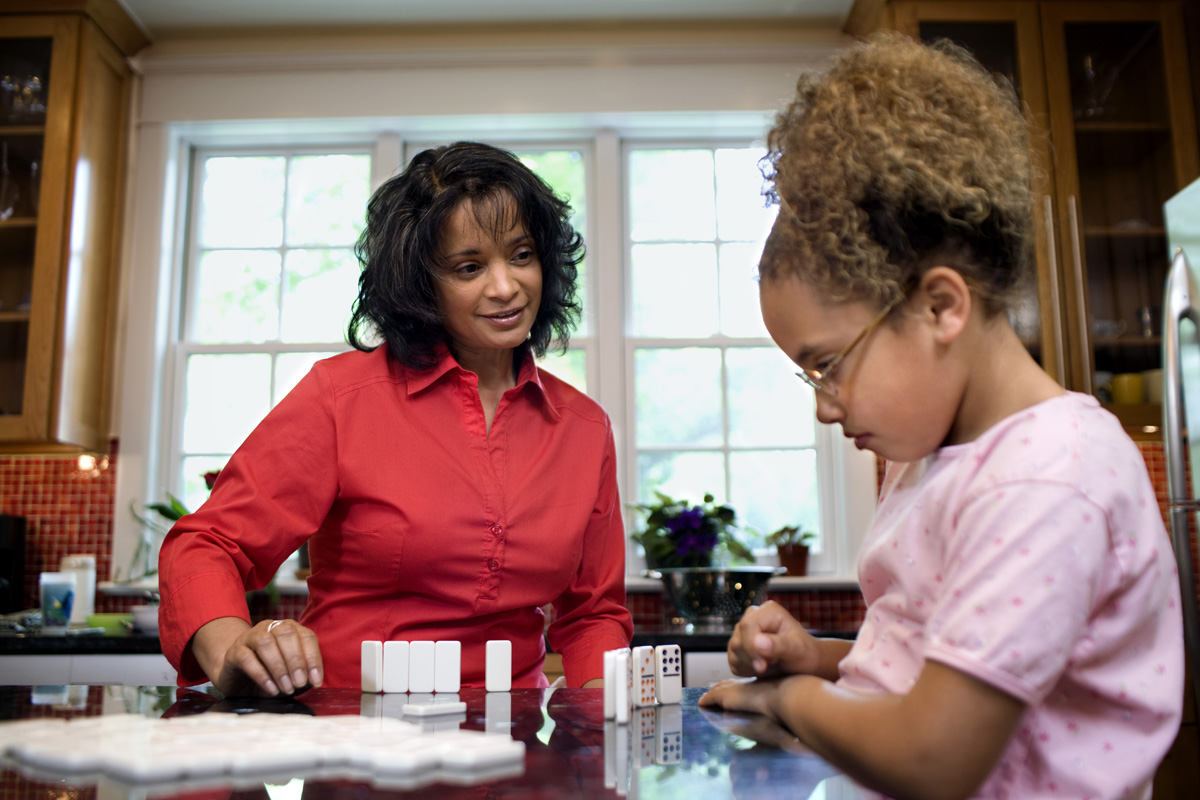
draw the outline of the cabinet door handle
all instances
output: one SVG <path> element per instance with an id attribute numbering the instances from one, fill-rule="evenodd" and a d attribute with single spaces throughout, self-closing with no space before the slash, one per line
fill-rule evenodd
<path id="1" fill-rule="evenodd" d="M 1068 205 L 1070 240 L 1072 247 L 1072 264 L 1077 302 L 1077 313 L 1083 372 L 1083 391 L 1088 394 L 1093 394 L 1091 367 L 1090 325 L 1087 316 L 1087 309 L 1083 271 L 1078 211 L 1076 197 L 1072 194 L 1068 199 Z"/>
<path id="2" fill-rule="evenodd" d="M 1057 379 L 1060 385 L 1065 387 L 1067 383 L 1065 360 L 1065 340 L 1061 312 L 1059 288 L 1060 280 L 1054 234 L 1055 228 L 1054 223 L 1052 198 L 1048 195 L 1044 195 L 1043 202 L 1044 221 L 1048 248 L 1048 257 L 1051 315 L 1055 349 L 1055 367 Z"/>

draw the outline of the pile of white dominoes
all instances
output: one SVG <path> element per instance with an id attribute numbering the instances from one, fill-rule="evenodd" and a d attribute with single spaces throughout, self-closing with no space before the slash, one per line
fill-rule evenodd
<path id="1" fill-rule="evenodd" d="M 640 646 L 632 648 L 621 648 L 604 653 L 604 719 L 613 719 L 619 724 L 629 724 L 631 708 L 678 704 L 682 698 L 682 662 L 680 645 L 675 644 L 654 646 Z"/>
<path id="2" fill-rule="evenodd" d="M 461 642 L 452 640 L 430 641 L 367 641 L 361 643 L 361 685 L 363 693 L 408 693 L 412 695 L 456 694 L 461 686 Z M 488 692 L 508 692 L 511 688 L 512 645 L 509 640 L 491 640 L 486 643 L 485 687 Z M 456 702 L 417 702 L 404 705 L 403 714 L 420 716 L 466 712 L 466 703 Z"/>

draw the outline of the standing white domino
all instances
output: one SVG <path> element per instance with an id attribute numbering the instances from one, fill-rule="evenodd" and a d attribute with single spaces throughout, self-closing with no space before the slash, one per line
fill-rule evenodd
<path id="1" fill-rule="evenodd" d="M 383 646 L 383 692 L 388 693 L 403 693 L 408 691 L 409 673 L 409 641 L 386 641 Z"/>
<path id="2" fill-rule="evenodd" d="M 383 643 L 379 641 L 364 640 L 361 644 L 361 688 L 362 692 L 378 693 L 383 691 Z"/>
<path id="3" fill-rule="evenodd" d="M 681 702 L 682 696 L 682 661 L 680 648 L 678 644 L 659 645 L 655 649 L 655 693 L 657 700 L 660 704 L 676 704 Z"/>
<path id="4" fill-rule="evenodd" d="M 632 673 L 631 654 L 628 649 L 617 651 L 615 659 L 615 672 L 614 719 L 619 724 L 627 724 L 630 718 Z"/>
<path id="5" fill-rule="evenodd" d="M 434 677 L 434 692 L 443 693 L 451 693 L 458 692 L 461 686 L 461 642 L 451 640 L 444 640 L 435 642 Z"/>
<path id="6" fill-rule="evenodd" d="M 409 692 L 416 693 L 430 693 L 434 692 L 435 676 L 435 643 L 431 641 L 411 641 L 409 649 Z"/>
<path id="7" fill-rule="evenodd" d="M 603 719 L 610 720 L 615 719 L 616 673 L 616 656 L 618 649 L 603 652 Z"/>
<path id="8" fill-rule="evenodd" d="M 634 687 L 632 699 L 634 707 L 654 706 L 656 697 L 655 688 L 655 652 L 653 646 L 639 646 L 632 649 Z"/>
<path id="9" fill-rule="evenodd" d="M 487 692 L 507 692 L 511 691 L 512 671 L 512 645 L 510 640 L 490 640 L 486 642 L 485 675 L 485 687 Z"/>

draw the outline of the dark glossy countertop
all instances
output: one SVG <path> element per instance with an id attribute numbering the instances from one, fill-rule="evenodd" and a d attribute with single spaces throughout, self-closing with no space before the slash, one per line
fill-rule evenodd
<path id="1" fill-rule="evenodd" d="M 96 634 L 75 634 L 63 636 L 43 636 L 35 633 L 23 634 L 4 632 L 0 634 L 0 655 L 129 655 L 162 653 L 161 646 L 157 634 L 132 633 L 124 635 L 108 636 Z"/>
<path id="2" fill-rule="evenodd" d="M 699 800 L 834 797 L 852 800 L 865 794 L 821 759 L 803 750 L 787 732 L 759 718 L 698 709 L 696 702 L 703 690 L 685 688 L 683 704 L 635 711 L 630 726 L 603 721 L 601 689 L 518 690 L 489 694 L 477 689 L 459 693 L 468 710 L 457 718 L 460 729 L 485 730 L 497 706 L 508 712 L 510 735 L 526 744 L 524 765 L 513 765 L 504 776 L 428 773 L 397 786 L 365 772 L 205 778 L 201 783 L 124 784 L 111 778 L 32 771 L 10 761 L 0 764 L 0 800 L 26 800 L 33 797 L 87 796 L 92 789 L 108 800 L 143 797 L 218 800 L 271 800 L 264 779 L 275 788 L 290 779 L 303 779 L 303 800 L 383 800 L 387 798 L 584 798 L 651 797 L 666 800 Z M 172 717 L 219 712 L 386 716 L 385 696 L 344 689 L 315 689 L 289 700 L 232 702 L 190 689 L 92 686 L 65 705 L 47 704 L 45 688 L 0 686 L 0 719 L 60 716 L 71 718 L 125 713 Z M 678 756 L 661 756 L 651 743 L 678 735 Z"/>

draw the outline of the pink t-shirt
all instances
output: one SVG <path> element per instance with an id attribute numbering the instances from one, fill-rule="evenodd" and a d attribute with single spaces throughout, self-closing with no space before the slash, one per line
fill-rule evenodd
<path id="1" fill-rule="evenodd" d="M 1005 418 L 971 443 L 946 447 L 918 462 L 889 465 L 877 514 L 859 560 L 858 571 L 868 610 L 854 647 L 841 664 L 841 685 L 867 691 L 908 692 L 929 658 L 990 684 L 1028 705 L 1000 763 L 975 796 L 991 798 L 1148 798 L 1154 771 L 1176 736 L 1181 716 L 1184 663 L 1178 576 L 1172 550 L 1141 455 L 1115 419 L 1089 396 L 1069 393 Z"/>

